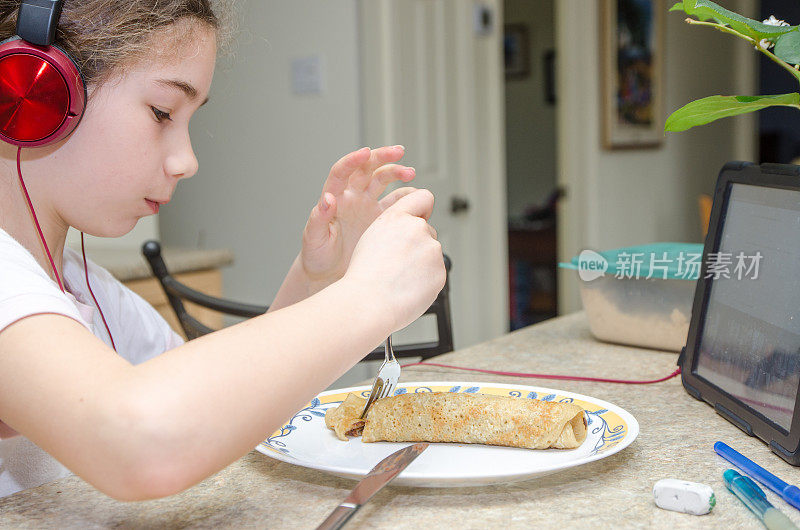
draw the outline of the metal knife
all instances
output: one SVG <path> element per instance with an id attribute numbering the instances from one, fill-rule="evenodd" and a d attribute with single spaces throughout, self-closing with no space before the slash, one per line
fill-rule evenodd
<path id="1" fill-rule="evenodd" d="M 428 447 L 429 443 L 416 443 L 393 453 L 378 463 L 356 486 L 347 497 L 328 517 L 316 530 L 335 530 L 344 526 L 360 507 L 367 502 L 380 490 L 391 481 Z"/>

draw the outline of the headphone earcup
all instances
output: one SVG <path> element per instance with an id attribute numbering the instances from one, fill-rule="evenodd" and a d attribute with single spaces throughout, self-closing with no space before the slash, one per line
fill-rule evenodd
<path id="1" fill-rule="evenodd" d="M 78 124 L 83 114 L 87 96 L 85 83 L 77 65 L 68 54 L 56 46 L 36 46 L 16 37 L 0 43 L 0 139 L 17 146 L 26 147 L 44 146 L 58 141 L 69 135 Z"/>

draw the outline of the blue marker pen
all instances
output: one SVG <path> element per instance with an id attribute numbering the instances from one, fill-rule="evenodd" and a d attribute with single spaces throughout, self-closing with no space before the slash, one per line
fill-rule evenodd
<path id="1" fill-rule="evenodd" d="M 742 475 L 732 469 L 728 469 L 722 474 L 727 488 L 747 506 L 762 522 L 769 530 L 789 530 L 797 528 L 788 517 L 768 502 L 764 493 L 753 480 L 748 477 Z"/>
<path id="2" fill-rule="evenodd" d="M 800 510 L 800 488 L 790 485 L 721 441 L 714 443 L 714 449 L 718 454 L 779 495 L 788 503 L 794 507 Z"/>

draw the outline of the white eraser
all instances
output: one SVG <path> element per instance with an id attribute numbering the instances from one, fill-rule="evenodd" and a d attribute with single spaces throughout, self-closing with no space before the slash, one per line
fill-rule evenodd
<path id="1" fill-rule="evenodd" d="M 704 515 L 711 511 L 716 502 L 713 489 L 708 485 L 675 479 L 663 479 L 654 484 L 653 493 L 656 505 L 663 509 L 696 515 Z"/>

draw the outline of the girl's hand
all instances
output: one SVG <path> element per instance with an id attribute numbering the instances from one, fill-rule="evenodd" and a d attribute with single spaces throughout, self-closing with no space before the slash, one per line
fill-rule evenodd
<path id="1" fill-rule="evenodd" d="M 405 194 L 375 220 L 364 233 L 353 252 L 351 262 L 343 281 L 354 284 L 365 300 L 377 302 L 379 314 L 386 316 L 392 331 L 403 328 L 419 317 L 433 302 L 445 284 L 446 274 L 441 245 L 437 239 L 436 230 L 427 222 L 433 209 L 434 197 L 430 191 L 422 189 Z"/>
<path id="2" fill-rule="evenodd" d="M 311 293 L 318 291 L 341 278 L 347 270 L 354 248 L 364 232 L 382 212 L 412 190 L 405 188 L 399 189 L 378 200 L 388 185 L 395 181 L 410 182 L 415 176 L 415 169 L 396 164 L 404 154 L 404 148 L 400 146 L 390 146 L 371 150 L 366 147 L 345 156 L 334 164 L 324 185 L 321 197 L 311 213 L 304 230 L 300 260 L 304 272 L 311 283 L 310 289 Z"/>

